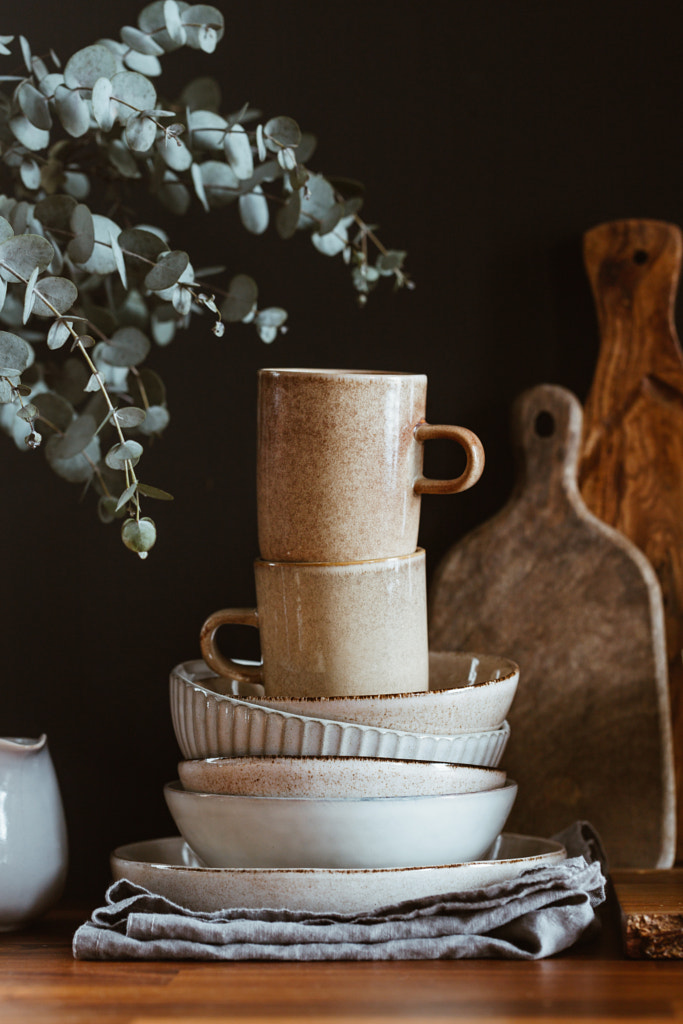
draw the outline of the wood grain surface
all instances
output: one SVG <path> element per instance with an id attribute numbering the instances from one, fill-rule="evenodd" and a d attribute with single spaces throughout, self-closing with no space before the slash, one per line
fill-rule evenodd
<path id="1" fill-rule="evenodd" d="M 616 1024 L 620 1022 L 683 1021 L 683 963 L 629 961 L 623 957 L 617 903 L 612 899 L 599 909 L 601 927 L 593 936 L 561 956 L 542 961 L 522 963 L 498 960 L 348 963 L 310 963 L 92 962 L 74 961 L 71 954 L 72 933 L 94 907 L 61 907 L 26 931 L 0 934 L 0 1019 L 3 1024 L 192 1024 L 228 1021 L 232 1024 L 438 1024 L 462 1021 L 479 1024 L 592 1024 Z"/>
<path id="2" fill-rule="evenodd" d="M 683 578 L 683 358 L 674 323 L 674 307 L 683 247 L 680 230 L 674 225 L 654 221 L 628 220 L 599 225 L 584 236 L 584 257 L 595 300 L 601 339 L 594 379 L 585 406 L 582 451 L 579 473 L 580 487 L 585 503 L 598 517 L 623 532 L 647 555 L 660 581 L 664 601 L 673 732 L 679 806 L 678 821 L 678 858 L 683 858 Z"/>
<path id="3" fill-rule="evenodd" d="M 665 871 L 624 871 L 616 873 L 613 878 L 614 887 L 621 912 L 621 921 L 625 951 L 628 956 L 637 959 L 672 959 L 683 960 L 683 867 Z"/>
<path id="4" fill-rule="evenodd" d="M 563 388 L 544 384 L 521 395 L 514 409 L 513 432 L 519 467 L 514 492 L 501 512 L 455 544 L 438 565 L 429 595 L 430 647 L 496 653 L 511 657 L 521 666 L 520 683 L 509 717 L 512 735 L 502 764 L 520 787 L 507 827 L 527 834 L 550 835 L 579 818 L 589 819 L 601 835 L 612 867 L 667 867 L 673 860 L 675 826 L 671 745 L 662 601 L 657 579 L 646 558 L 628 539 L 593 516 L 585 507 L 577 487 L 576 470 L 582 426 L 581 406 L 575 396 Z"/>

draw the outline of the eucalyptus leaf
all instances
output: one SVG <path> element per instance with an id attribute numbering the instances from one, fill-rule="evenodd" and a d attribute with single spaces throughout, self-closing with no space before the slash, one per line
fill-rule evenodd
<path id="1" fill-rule="evenodd" d="M 90 107 L 87 100 L 77 91 L 63 85 L 57 88 L 55 95 L 56 112 L 62 125 L 69 135 L 78 138 L 86 134 L 90 126 Z"/>
<path id="2" fill-rule="evenodd" d="M 44 270 L 52 260 L 53 249 L 50 243 L 40 235 L 34 234 L 21 234 L 5 240 L 0 245 L 0 276 L 10 282 L 27 281 L 35 267 Z"/>
<path id="3" fill-rule="evenodd" d="M 116 58 L 107 47 L 100 44 L 94 44 L 77 51 L 67 62 L 64 69 L 64 76 L 65 84 L 71 89 L 83 88 L 92 89 L 97 79 L 103 76 L 110 78 L 116 74 L 117 68 Z"/>
<path id="4" fill-rule="evenodd" d="M 131 114 L 155 108 L 157 99 L 156 90 L 152 83 L 143 75 L 133 71 L 121 71 L 111 75 L 112 95 L 118 106 L 117 113 L 118 120 L 125 125 Z"/>
<path id="5" fill-rule="evenodd" d="M 164 0 L 156 0 L 144 8 L 138 16 L 138 26 L 143 31 L 154 35 L 155 40 L 162 46 L 166 53 L 178 48 L 181 44 L 174 41 L 168 33 L 166 26 L 166 20 L 164 12 Z M 189 5 L 178 0 L 177 7 L 181 14 Z"/>
<path id="6" fill-rule="evenodd" d="M 120 232 L 119 227 L 111 219 L 99 214 L 93 214 L 94 245 L 90 257 L 78 265 L 91 274 L 105 275 L 116 271 L 116 262 L 111 245 L 111 238 L 113 234 L 117 239 Z M 2 250 L 0 246 L 0 259 Z"/>
<path id="7" fill-rule="evenodd" d="M 129 439 L 127 441 L 113 445 L 107 453 L 105 457 L 105 461 L 106 465 L 113 469 L 124 470 L 127 462 L 136 465 L 143 452 L 143 447 L 139 442 Z"/>
<path id="8" fill-rule="evenodd" d="M 98 437 L 93 437 L 89 445 L 81 453 L 69 458 L 64 458 L 54 449 L 62 439 L 58 435 L 54 435 L 48 440 L 45 450 L 46 458 L 53 471 L 63 478 L 73 483 L 85 483 L 93 477 L 95 466 L 99 460 L 101 454 L 99 441 Z"/>
<path id="9" fill-rule="evenodd" d="M 150 320 L 152 336 L 157 344 L 161 346 L 165 346 L 171 342 L 175 336 L 177 328 L 178 321 L 174 310 L 170 309 L 165 305 L 161 305 L 152 312 Z"/>
<path id="10" fill-rule="evenodd" d="M 49 100 L 54 98 L 58 86 L 65 84 L 63 74 L 59 73 L 51 73 L 40 80 L 39 87 L 42 94 Z"/>
<path id="11" fill-rule="evenodd" d="M 14 231 L 10 223 L 2 216 L 0 216 L 0 243 L 1 243 L 14 236 Z"/>
<path id="12" fill-rule="evenodd" d="M 150 55 L 145 55 L 135 51 L 131 50 L 125 54 L 123 59 L 126 68 L 141 74 L 147 77 L 158 77 L 162 72 L 162 68 L 159 60 L 156 56 Z"/>
<path id="13" fill-rule="evenodd" d="M 29 82 L 25 80 L 17 91 L 17 101 L 22 112 L 35 128 L 49 131 L 52 125 L 52 121 L 47 100 L 43 93 Z"/>
<path id="14" fill-rule="evenodd" d="M 192 306 L 192 293 L 180 284 L 174 286 L 172 297 L 172 304 L 174 309 L 182 316 L 188 315 Z"/>
<path id="15" fill-rule="evenodd" d="M 119 244 L 125 257 L 133 261 L 136 256 L 140 257 L 139 263 L 150 260 L 155 261 L 159 255 L 167 249 L 166 243 L 154 232 L 140 228 L 129 228 L 122 231 L 118 238 Z"/>
<path id="16" fill-rule="evenodd" d="M 240 274 L 232 278 L 229 284 L 228 293 L 221 306 L 221 314 L 223 319 L 228 322 L 241 322 L 253 309 L 258 299 L 258 289 L 255 281 L 248 275 Z"/>
<path id="17" fill-rule="evenodd" d="M 184 215 L 188 211 L 191 201 L 191 197 L 189 192 L 185 185 L 180 181 L 174 173 L 169 170 L 165 173 L 163 181 L 158 190 L 158 197 L 165 207 L 175 214 L 180 215 Z"/>
<path id="18" fill-rule="evenodd" d="M 231 127 L 229 132 L 225 135 L 223 145 L 226 159 L 235 176 L 239 179 L 246 180 L 250 179 L 254 171 L 254 164 L 251 144 L 248 134 L 241 125 L 237 124 Z"/>
<path id="19" fill-rule="evenodd" d="M 109 341 L 102 346 L 100 350 L 103 358 L 109 365 L 119 367 L 128 367 L 135 366 L 144 361 L 148 354 L 151 347 L 150 342 L 146 335 L 136 327 L 129 326 L 121 328 L 114 333 Z"/>
<path id="20" fill-rule="evenodd" d="M 93 439 L 97 428 L 97 424 L 94 418 L 86 413 L 72 420 L 64 433 L 61 437 L 55 437 L 51 443 L 51 450 L 58 459 L 69 459 L 85 450 Z"/>
<path id="21" fill-rule="evenodd" d="M 63 314 L 71 308 L 78 298 L 78 291 L 74 283 L 69 279 L 62 277 L 44 277 L 38 283 L 35 290 L 35 303 L 33 309 L 35 315 L 43 317 L 50 317 Z"/>
<path id="22" fill-rule="evenodd" d="M 235 201 L 239 193 L 240 183 L 233 169 L 227 164 L 220 161 L 208 160 L 196 166 L 201 177 L 204 197 L 209 207 L 219 208 Z"/>
<path id="23" fill-rule="evenodd" d="M 150 485 L 139 482 L 138 485 L 138 491 L 146 497 L 161 500 L 174 500 L 173 495 L 166 491 Z"/>
<path id="24" fill-rule="evenodd" d="M 141 368 L 134 376 L 130 386 L 130 394 L 135 406 L 141 406 L 164 405 L 166 401 L 166 391 L 164 383 L 157 373 L 147 368 Z"/>
<path id="25" fill-rule="evenodd" d="M 7 283 L 4 279 L 0 277 L 0 313 L 4 309 L 5 302 L 7 295 L 7 291 L 8 287 Z"/>
<path id="26" fill-rule="evenodd" d="M 156 56 L 163 54 L 165 50 L 155 40 L 152 35 L 132 26 L 124 26 L 120 31 L 121 38 L 124 44 L 142 54 Z"/>
<path id="27" fill-rule="evenodd" d="M 26 286 L 24 298 L 22 322 L 26 324 L 32 312 L 34 300 L 34 291 L 36 282 L 40 271 L 37 265 L 32 271 Z"/>
<path id="28" fill-rule="evenodd" d="M 306 192 L 301 198 L 301 213 L 298 227 L 318 230 L 318 225 L 327 217 L 337 204 L 333 188 L 327 180 L 318 174 L 311 174 L 308 179 Z"/>
<path id="29" fill-rule="evenodd" d="M 31 351 L 28 345 L 22 338 L 9 332 L 0 330 L 0 375 L 6 375 L 19 374 L 27 368 L 31 360 Z"/>
<path id="30" fill-rule="evenodd" d="M 184 45 L 186 41 L 186 33 L 181 20 L 181 13 L 178 5 L 175 0 L 164 0 L 163 9 L 165 26 L 170 39 L 178 45 Z"/>
<path id="31" fill-rule="evenodd" d="M 133 179 L 141 178 L 141 172 L 133 155 L 127 145 L 120 139 L 114 139 L 109 144 L 107 148 L 108 157 L 111 163 L 124 178 Z"/>
<path id="32" fill-rule="evenodd" d="M 276 228 L 278 233 L 281 238 L 286 239 L 291 238 L 296 232 L 300 218 L 301 202 L 300 192 L 296 191 L 289 198 L 285 204 L 278 209 L 276 216 Z"/>
<path id="33" fill-rule="evenodd" d="M 145 420 L 146 414 L 145 410 L 134 406 L 128 406 L 116 410 L 116 419 L 120 426 L 126 429 L 133 429 L 139 426 Z"/>
<path id="34" fill-rule="evenodd" d="M 125 140 L 132 151 L 140 153 L 147 153 L 154 144 L 157 133 L 157 124 L 143 111 L 142 113 L 129 116 L 125 126 Z"/>
<path id="35" fill-rule="evenodd" d="M 185 109 L 193 110 L 202 109 L 218 113 L 221 103 L 221 90 L 219 84 L 214 78 L 206 76 L 194 79 L 183 88 L 180 97 L 180 101 Z"/>
<path id="36" fill-rule="evenodd" d="M 252 192 L 240 196 L 238 202 L 241 221 L 246 230 L 254 234 L 262 234 L 267 229 L 269 221 L 269 212 L 267 200 L 260 185 L 256 185 Z"/>
<path id="37" fill-rule="evenodd" d="M 9 120 L 9 128 L 16 139 L 27 149 L 34 152 L 40 151 L 44 149 L 49 145 L 50 139 L 50 135 L 49 131 L 38 128 L 30 122 L 26 116 L 22 114 L 17 114 Z"/>
<path id="38" fill-rule="evenodd" d="M 189 169 L 193 161 L 192 153 L 181 139 L 175 140 L 160 136 L 156 142 L 156 149 L 164 163 L 172 170 L 181 172 Z"/>
<path id="39" fill-rule="evenodd" d="M 22 162 L 20 168 L 20 175 L 22 183 L 27 190 L 36 191 L 41 187 L 41 173 L 40 168 L 36 161 L 30 158 L 25 158 Z"/>
<path id="40" fill-rule="evenodd" d="M 144 421 L 139 428 L 140 432 L 148 435 L 157 434 L 164 430 L 170 421 L 170 416 L 167 409 L 159 405 L 149 407 Z"/>
<path id="41" fill-rule="evenodd" d="M 297 148 L 301 142 L 302 134 L 298 124 L 291 117 L 279 116 L 270 119 L 264 126 L 264 132 L 266 139 L 266 144 L 273 152 L 281 148 Z"/>
<path id="42" fill-rule="evenodd" d="M 191 168 L 191 176 L 196 194 L 206 212 L 209 212 L 209 203 L 205 191 L 201 168 L 198 164 L 193 164 Z"/>
<path id="43" fill-rule="evenodd" d="M 145 286 L 152 291 L 162 291 L 176 284 L 179 280 L 189 264 L 189 255 L 181 249 L 163 254 L 156 264 L 145 277 Z"/>
<path id="44" fill-rule="evenodd" d="M 47 344 L 49 349 L 54 350 L 61 348 L 72 335 L 70 328 L 74 325 L 69 321 L 55 320 L 48 331 L 47 338 Z"/>
<path id="45" fill-rule="evenodd" d="M 205 52 L 212 54 L 224 33 L 224 21 L 222 13 L 214 7 L 207 5 L 194 5 L 185 9 L 181 15 L 182 24 L 185 31 L 187 45 L 195 49 L 201 49 Z"/>
<path id="46" fill-rule="evenodd" d="M 257 326 L 265 326 L 278 328 L 282 326 L 287 319 L 288 315 L 286 311 L 279 307 L 269 307 L 258 312 L 254 321 Z"/>
<path id="47" fill-rule="evenodd" d="M 117 512 L 127 504 L 134 496 L 138 488 L 137 482 L 134 482 L 122 492 L 116 504 L 114 511 Z"/>
<path id="48" fill-rule="evenodd" d="M 220 115 L 210 110 L 192 110 L 188 116 L 188 128 L 191 138 L 191 146 L 201 150 L 221 149 L 223 145 L 223 140 L 228 130 L 228 122 Z"/>
<path id="49" fill-rule="evenodd" d="M 16 414 L 18 418 L 26 422 L 30 422 L 35 419 L 38 411 L 36 407 L 32 403 L 28 403 L 18 409 Z"/>
<path id="50" fill-rule="evenodd" d="M 70 240 L 67 247 L 67 253 L 72 260 L 77 263 L 84 263 L 92 256 L 95 240 L 95 231 L 93 217 L 88 206 L 84 204 L 78 204 L 73 208 L 70 218 L 70 227 L 75 237 Z"/>
<path id="51" fill-rule="evenodd" d="M 110 131 L 117 117 L 118 107 L 112 99 L 113 87 L 110 79 L 102 75 L 95 83 L 92 90 L 91 101 L 94 118 L 101 129 L 106 132 Z"/>

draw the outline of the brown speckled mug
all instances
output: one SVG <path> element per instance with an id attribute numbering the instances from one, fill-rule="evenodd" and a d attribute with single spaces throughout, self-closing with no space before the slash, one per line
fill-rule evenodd
<path id="1" fill-rule="evenodd" d="M 261 369 L 258 376 L 258 431 L 257 476 L 258 533 L 260 556 L 267 560 L 311 562 L 358 561 L 412 553 L 417 547 L 421 494 L 452 494 L 469 488 L 479 479 L 484 465 L 484 452 L 478 437 L 464 427 L 426 424 L 425 419 L 427 379 L 423 374 L 315 369 Z M 468 458 L 464 472 L 455 479 L 433 480 L 422 474 L 424 441 L 447 437 L 462 446 Z"/>
<path id="2" fill-rule="evenodd" d="M 262 682 L 267 696 L 311 697 L 427 691 L 429 685 L 425 555 L 424 549 L 418 549 L 410 555 L 377 560 L 328 564 L 255 561 L 257 609 L 234 608 L 217 611 L 205 621 L 201 634 L 201 650 L 206 663 L 218 674 L 247 682 Z M 232 623 L 252 625 L 259 628 L 263 665 L 248 666 L 222 656 L 216 643 L 216 633 L 221 626 Z"/>

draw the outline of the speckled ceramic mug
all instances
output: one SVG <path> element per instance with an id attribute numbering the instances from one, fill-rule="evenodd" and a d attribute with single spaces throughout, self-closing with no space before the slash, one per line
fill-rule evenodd
<path id="1" fill-rule="evenodd" d="M 217 611 L 205 621 L 201 634 L 201 650 L 206 663 L 218 674 L 247 682 L 260 682 L 269 696 L 311 697 L 427 691 L 429 684 L 425 557 L 423 548 L 409 555 L 369 561 L 321 564 L 255 561 L 257 609 L 234 608 Z M 240 664 L 222 656 L 215 639 L 218 628 L 229 623 L 251 625 L 259 628 L 263 664 L 257 666 Z"/>
<path id="2" fill-rule="evenodd" d="M 484 450 L 477 436 L 464 427 L 426 424 L 425 420 L 427 377 L 421 374 L 317 369 L 261 369 L 258 376 L 258 432 L 257 477 L 258 534 L 260 557 L 275 561 L 358 561 L 412 553 L 417 547 L 421 494 L 451 494 L 468 488 L 478 481 L 484 466 Z M 429 479 L 422 474 L 424 441 L 446 437 L 461 446 L 467 455 L 467 467 L 459 477 L 446 480 Z"/>

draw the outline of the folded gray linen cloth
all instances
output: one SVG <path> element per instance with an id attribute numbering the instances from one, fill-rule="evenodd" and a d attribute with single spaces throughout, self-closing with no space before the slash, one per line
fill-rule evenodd
<path id="1" fill-rule="evenodd" d="M 565 950 L 596 926 L 595 908 L 605 900 L 604 857 L 599 839 L 589 824 L 580 821 L 557 837 L 573 856 L 556 865 L 529 870 L 514 879 L 465 892 L 443 894 L 383 907 L 363 914 L 326 914 L 280 909 L 231 909 L 208 912 L 191 911 L 122 878 L 106 891 L 106 905 L 94 911 L 90 920 L 78 928 L 73 939 L 73 954 L 76 959 L 215 960 L 411 960 L 477 958 L 539 959 Z"/>

